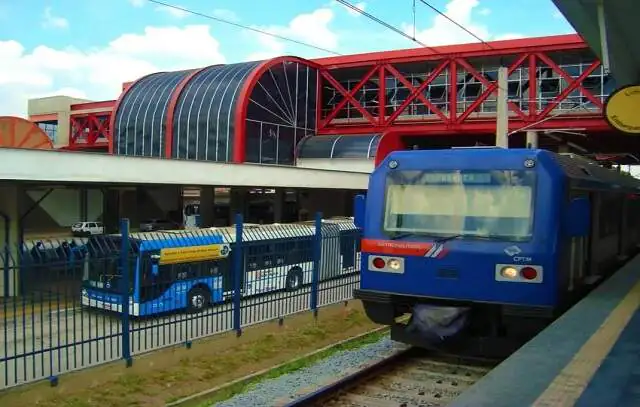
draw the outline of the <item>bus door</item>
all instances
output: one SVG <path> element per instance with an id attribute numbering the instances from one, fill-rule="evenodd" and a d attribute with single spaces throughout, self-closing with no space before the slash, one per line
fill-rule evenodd
<path id="1" fill-rule="evenodd" d="M 347 229 L 340 232 L 342 260 L 342 269 L 352 269 L 356 267 L 357 253 L 359 251 L 358 247 L 359 239 L 358 240 L 359 234 L 357 229 Z"/>
<path id="2" fill-rule="evenodd" d="M 323 224 L 321 228 L 321 234 L 322 238 L 321 243 L 321 258 L 319 270 L 319 280 L 321 281 L 338 276 L 342 273 L 342 268 L 340 238 L 340 229 L 339 225 L 333 224 Z"/>

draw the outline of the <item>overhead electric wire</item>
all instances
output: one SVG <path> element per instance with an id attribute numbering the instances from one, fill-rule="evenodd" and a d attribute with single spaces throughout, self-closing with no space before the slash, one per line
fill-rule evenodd
<path id="1" fill-rule="evenodd" d="M 352 10 L 393 31 L 433 52 L 435 55 L 443 55 L 443 53 L 435 48 L 427 45 L 415 38 L 407 34 L 401 30 L 368 13 L 345 0 L 334 0 Z M 449 17 L 431 4 L 424 0 L 418 0 L 422 3 L 460 28 L 487 46 L 492 49 L 491 45 L 473 33 L 465 27 Z M 496 89 L 504 90 L 500 86 L 496 84 Z M 415 31 L 415 22 L 414 24 L 414 33 Z"/>
<path id="2" fill-rule="evenodd" d="M 458 27 L 476 39 L 480 42 L 492 49 L 494 48 L 490 44 L 480 37 L 471 31 L 461 24 L 454 20 L 434 6 L 425 0 L 418 0 L 423 4 Z"/>
<path id="3" fill-rule="evenodd" d="M 377 23 L 418 44 L 425 48 L 430 50 L 437 54 L 440 54 L 440 52 L 406 33 L 400 29 L 361 9 L 356 6 L 345 0 L 334 0 L 346 7 L 364 16 Z"/>
<path id="4" fill-rule="evenodd" d="M 293 43 L 335 55 L 343 55 L 339 53 L 322 47 L 311 44 L 281 35 L 275 34 L 267 31 L 241 24 L 221 18 L 210 15 L 161 1 L 157 0 L 147 0 L 151 3 L 164 7 L 201 17 L 221 23 L 269 36 L 285 41 Z"/>

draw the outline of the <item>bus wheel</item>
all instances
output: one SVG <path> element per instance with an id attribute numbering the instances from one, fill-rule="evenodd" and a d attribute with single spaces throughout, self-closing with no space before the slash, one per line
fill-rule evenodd
<path id="1" fill-rule="evenodd" d="M 303 283 L 303 275 L 302 271 L 299 267 L 295 267 L 290 269 L 287 274 L 285 287 L 287 291 L 294 291 L 301 287 Z"/>
<path id="2" fill-rule="evenodd" d="M 189 313 L 195 313 L 202 312 L 207 306 L 210 302 L 210 291 L 202 287 L 194 287 L 188 292 L 187 299 L 187 309 Z"/>

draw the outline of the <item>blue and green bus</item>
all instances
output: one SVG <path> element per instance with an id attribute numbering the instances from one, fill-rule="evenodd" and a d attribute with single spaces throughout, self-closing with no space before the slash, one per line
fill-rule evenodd
<path id="1" fill-rule="evenodd" d="M 212 304 L 221 303 L 233 295 L 233 270 L 236 242 L 235 227 L 203 229 L 192 231 L 169 231 L 157 233 L 133 233 L 129 239 L 129 281 L 123 281 L 120 265 L 120 253 L 121 235 L 92 236 L 87 242 L 82 291 L 82 305 L 122 313 L 122 294 L 129 292 L 129 313 L 134 316 L 143 316 L 179 310 L 199 312 Z M 292 225 L 245 225 L 242 240 L 242 273 L 239 277 L 242 297 L 271 293 L 280 290 L 294 291 L 312 282 L 315 230 L 313 223 L 304 222 Z M 359 269 L 359 242 L 358 231 L 351 219 L 328 219 L 322 223 L 321 258 L 318 271 L 320 281 L 357 273 Z"/>

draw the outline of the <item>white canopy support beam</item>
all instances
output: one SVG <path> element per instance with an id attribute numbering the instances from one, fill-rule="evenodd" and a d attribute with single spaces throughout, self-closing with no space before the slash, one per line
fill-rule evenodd
<path id="1" fill-rule="evenodd" d="M 597 9 L 598 25 L 600 36 L 601 54 L 602 52 L 601 62 L 605 73 L 610 73 L 610 63 L 608 41 L 607 27 L 605 13 L 604 2 L 603 0 L 599 0 L 597 4 Z"/>

